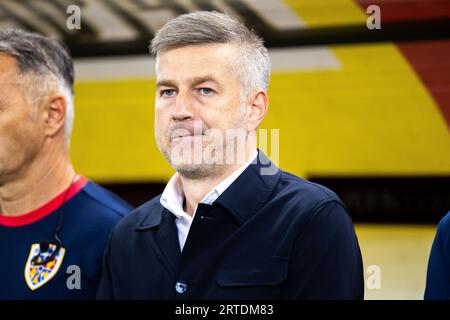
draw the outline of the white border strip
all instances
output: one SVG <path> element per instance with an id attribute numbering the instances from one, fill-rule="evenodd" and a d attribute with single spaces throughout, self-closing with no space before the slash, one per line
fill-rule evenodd
<path id="1" fill-rule="evenodd" d="M 136 55 L 134 56 L 106 57 L 98 58 L 81 58 L 75 60 L 75 76 L 77 81 L 113 80 L 118 79 L 148 79 L 155 78 L 154 59 L 149 55 Z M 273 72 L 317 71 L 324 70 L 337 70 L 341 68 L 341 64 L 330 49 L 326 47 L 302 47 L 298 48 L 285 48 L 268 50 L 271 58 Z"/>

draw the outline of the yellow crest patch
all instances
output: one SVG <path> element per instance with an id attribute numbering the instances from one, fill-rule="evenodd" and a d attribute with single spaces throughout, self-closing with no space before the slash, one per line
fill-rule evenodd
<path id="1" fill-rule="evenodd" d="M 34 263 L 33 260 L 42 261 L 51 255 L 56 249 L 56 245 L 52 244 L 49 245 L 49 251 L 40 253 L 40 244 L 33 244 L 31 247 L 28 259 L 24 271 L 26 283 L 31 290 L 35 290 L 41 287 L 49 281 L 55 276 L 59 269 L 62 263 L 65 253 L 65 249 L 61 247 L 55 255 L 54 259 L 43 265 Z"/>

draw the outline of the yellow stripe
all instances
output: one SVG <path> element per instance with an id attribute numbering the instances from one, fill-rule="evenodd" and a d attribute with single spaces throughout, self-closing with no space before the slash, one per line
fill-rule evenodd
<path id="1" fill-rule="evenodd" d="M 450 140 L 446 124 L 433 100 L 412 69 L 395 46 L 391 44 L 375 44 L 377 45 L 337 46 L 330 48 L 343 65 L 341 70 L 328 70 L 274 73 L 271 80 L 269 113 L 260 128 L 280 129 L 280 167 L 301 176 L 322 175 L 441 175 L 450 173 Z M 153 135 L 154 80 L 125 80 L 77 83 L 76 88 L 76 117 L 74 134 L 71 146 L 73 162 L 78 170 L 89 177 L 101 181 L 157 181 L 166 180 L 174 173 L 156 147 Z"/>
<path id="2" fill-rule="evenodd" d="M 109 81 L 78 83 L 76 87 L 76 117 L 71 149 L 72 159 L 78 171 L 91 178 L 101 181 L 130 181 L 165 180 L 169 178 L 172 172 L 170 167 L 160 153 L 153 137 L 153 112 L 155 80 L 124 80 L 122 81 Z"/>
<path id="3" fill-rule="evenodd" d="M 354 1 L 350 0 L 284 0 L 285 3 L 305 22 L 308 27 L 321 27 L 336 26 L 358 24 L 365 24 L 367 17 L 365 13 Z"/>
<path id="4" fill-rule="evenodd" d="M 411 68 L 393 44 L 332 47 L 333 51 L 343 66 L 342 71 L 306 72 L 286 74 L 275 74 L 272 79 L 270 94 L 272 106 L 264 126 L 271 127 L 281 126 L 281 165 L 292 171 L 309 175 L 359 175 L 376 174 L 389 175 L 448 174 L 450 170 L 450 141 L 445 122 L 432 99 Z"/>
<path id="5" fill-rule="evenodd" d="M 370 283 L 371 273 L 367 272 L 369 266 L 374 265 L 380 267 L 381 275 L 381 288 L 375 290 L 366 288 L 364 295 L 365 300 L 418 300 L 422 300 L 426 283 L 427 267 L 430 251 L 436 231 L 436 226 L 432 225 L 397 225 L 375 224 L 356 224 L 355 229 L 361 250 L 363 261 L 366 281 Z"/>

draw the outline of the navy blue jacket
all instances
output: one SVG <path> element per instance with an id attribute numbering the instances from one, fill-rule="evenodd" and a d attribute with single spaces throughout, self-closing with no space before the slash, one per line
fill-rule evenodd
<path id="1" fill-rule="evenodd" d="M 128 204 L 107 190 L 91 182 L 89 182 L 69 200 L 37 221 L 32 223 L 15 227 L 0 225 L 0 300 L 9 299 L 94 299 L 100 282 L 103 255 L 111 230 L 124 215 L 133 209 Z M 65 253 L 61 264 L 53 278 L 40 287 L 33 290 L 27 285 L 25 272 L 27 263 L 31 254 L 30 249 L 33 244 L 38 244 L 43 241 L 53 241 L 56 226 L 59 224 L 61 214 L 63 214 L 63 225 L 60 235 Z M 69 277 L 76 274 L 71 266 L 78 266 L 80 273 L 80 288 L 68 288 L 67 282 L 74 284 Z M 16 219 L 22 219 L 21 215 Z"/>
<path id="2" fill-rule="evenodd" d="M 442 218 L 438 226 L 437 232 L 433 243 L 429 260 L 428 266 L 426 286 L 425 295 L 425 299 L 430 300 L 450 300 L 450 212 L 448 212 L 446 216 Z"/>
<path id="3" fill-rule="evenodd" d="M 322 186 L 304 180 L 276 168 L 274 175 L 261 175 L 261 170 L 269 161 L 260 150 L 259 157 L 262 161 L 249 166 L 212 205 L 199 204 L 183 251 L 180 250 L 174 215 L 160 205 L 160 195 L 137 209 L 121 221 L 113 230 L 105 256 L 103 274 L 97 297 L 101 299 L 362 299 L 364 286 L 362 260 L 358 243 L 352 222 L 344 206 L 335 193 Z"/>

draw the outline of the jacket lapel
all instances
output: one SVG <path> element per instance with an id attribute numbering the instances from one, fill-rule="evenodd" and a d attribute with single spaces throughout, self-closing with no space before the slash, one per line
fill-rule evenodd
<path id="1" fill-rule="evenodd" d="M 161 222 L 159 226 L 155 232 L 155 238 L 157 246 L 158 251 L 160 251 L 162 257 L 166 262 L 170 268 L 174 273 L 176 272 L 181 254 L 179 243 L 178 233 L 177 228 L 175 222 L 175 217 L 171 213 L 164 209 L 162 213 Z"/>

